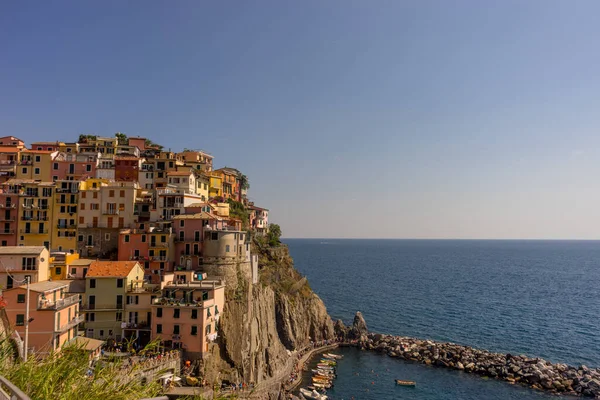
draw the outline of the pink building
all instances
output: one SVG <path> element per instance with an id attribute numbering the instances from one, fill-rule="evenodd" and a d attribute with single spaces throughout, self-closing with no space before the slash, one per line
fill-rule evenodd
<path id="1" fill-rule="evenodd" d="M 249 220 L 250 225 L 251 229 L 258 233 L 265 234 L 268 230 L 268 211 L 270 210 L 255 206 L 253 204 L 248 206 L 248 209 L 250 213 Z"/>
<path id="2" fill-rule="evenodd" d="M 202 256 L 202 247 L 205 227 L 209 227 L 213 229 L 223 229 L 227 224 L 226 220 L 213 214 L 202 211 L 198 213 L 180 215 L 173 217 L 173 230 L 175 238 L 175 262 L 176 270 L 196 270 L 200 268 Z"/>
<path id="3" fill-rule="evenodd" d="M 167 282 L 162 291 L 162 296 L 153 300 L 152 307 L 152 339 L 159 338 L 165 347 L 184 349 L 186 358 L 194 360 L 202 358 L 209 350 L 209 344 L 215 341 L 218 335 L 217 326 L 224 304 L 225 297 L 224 290 L 225 286 L 223 280 L 204 280 L 205 275 L 186 270 L 186 278 L 171 282 Z"/>
<path id="4" fill-rule="evenodd" d="M 118 245 L 118 260 L 121 261 L 137 260 L 144 268 L 144 275 L 152 283 L 157 284 L 162 281 L 162 276 L 167 273 L 173 271 L 174 261 L 174 236 L 168 228 L 164 228 L 159 224 L 145 223 L 147 224 L 139 224 L 139 229 L 124 229 L 120 231 Z"/>
<path id="5" fill-rule="evenodd" d="M 76 154 L 72 153 L 67 154 L 62 153 L 52 162 L 52 176 L 53 180 L 77 180 L 89 178 L 94 178 L 96 175 L 96 170 L 98 166 L 98 154 L 94 153 L 80 153 Z"/>
<path id="6" fill-rule="evenodd" d="M 30 145 L 31 150 L 53 151 L 55 151 L 59 150 L 60 146 L 60 142 L 56 141 L 54 142 L 37 142 L 31 143 L 31 147 Z"/>
<path id="7" fill-rule="evenodd" d="M 146 146 L 145 144 L 146 142 L 146 138 L 135 137 L 129 137 L 128 140 L 128 145 L 131 146 L 136 146 L 141 151 L 145 150 Z"/>
<path id="8" fill-rule="evenodd" d="M 22 140 L 16 137 L 12 136 L 3 136 L 5 137 L 0 137 L 0 146 L 14 146 L 19 148 L 23 148 L 25 144 Z"/>

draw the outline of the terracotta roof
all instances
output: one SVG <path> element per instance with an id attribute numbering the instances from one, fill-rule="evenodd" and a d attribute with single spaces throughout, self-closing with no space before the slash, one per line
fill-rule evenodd
<path id="1" fill-rule="evenodd" d="M 14 146 L 8 146 L 0 145 L 0 153 L 17 153 L 21 151 L 16 147 Z"/>
<path id="2" fill-rule="evenodd" d="M 26 254 L 37 255 L 41 253 L 45 248 L 44 246 L 6 246 L 4 247 L 0 247 L 0 255 L 18 254 L 16 255 Z"/>
<path id="3" fill-rule="evenodd" d="M 173 219 L 210 219 L 223 220 L 223 218 L 213 214 L 205 212 L 201 212 L 199 213 L 189 214 L 185 214 L 174 216 Z"/>
<path id="4" fill-rule="evenodd" d="M 90 266 L 86 277 L 126 277 L 132 270 L 138 262 L 136 261 L 94 261 Z"/>
<path id="5" fill-rule="evenodd" d="M 23 149 L 23 153 L 27 153 L 42 154 L 51 154 L 57 151 L 41 150 Z"/>
<path id="6" fill-rule="evenodd" d="M 0 140 L 5 139 L 11 140 L 15 140 L 23 142 L 24 141 L 20 139 L 11 135 L 9 136 L 0 137 Z"/>
<path id="7" fill-rule="evenodd" d="M 209 203 L 203 202 L 205 203 L 193 203 L 186 206 L 183 208 L 198 208 L 206 206 L 208 206 L 214 209 L 217 207 Z"/>

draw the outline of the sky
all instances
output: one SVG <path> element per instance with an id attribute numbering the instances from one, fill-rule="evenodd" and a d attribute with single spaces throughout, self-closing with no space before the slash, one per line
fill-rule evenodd
<path id="1" fill-rule="evenodd" d="M 185 147 L 205 149 L 215 156 L 215 166 L 237 167 L 250 178 L 250 198 L 270 211 L 270 220 L 281 225 L 284 237 L 373 238 L 600 239 L 600 54 L 598 50 L 600 1 L 507 0 L 501 1 L 364 0 L 242 1 L 59 1 L 0 2 L 0 135 L 14 135 L 28 142 L 44 140 L 75 140 L 81 132 L 112 136 L 116 132 L 147 137 L 177 152 Z"/>

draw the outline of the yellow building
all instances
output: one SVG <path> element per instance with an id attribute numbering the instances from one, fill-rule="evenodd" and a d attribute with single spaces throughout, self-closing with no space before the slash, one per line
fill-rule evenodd
<path id="1" fill-rule="evenodd" d="M 57 151 L 33 150 L 23 150 L 20 154 L 18 165 L 16 171 L 16 179 L 31 179 L 44 182 L 48 182 L 52 181 L 52 161 L 58 156 L 59 152 Z"/>
<path id="2" fill-rule="evenodd" d="M 65 153 L 78 153 L 79 151 L 79 143 L 65 143 L 61 142 L 59 145 L 59 151 Z"/>
<path id="3" fill-rule="evenodd" d="M 207 201 L 209 197 L 210 178 L 204 174 L 203 173 L 200 173 L 196 174 L 196 194 L 202 197 L 202 201 Z"/>
<path id="4" fill-rule="evenodd" d="M 86 276 L 86 303 L 84 307 L 87 311 L 86 316 L 86 337 L 104 340 L 109 339 L 120 341 L 123 333 L 122 322 L 124 322 L 124 314 L 126 297 L 131 288 L 143 283 L 144 271 L 141 265 L 136 261 L 96 261 L 91 264 Z"/>
<path id="5" fill-rule="evenodd" d="M 75 253 L 74 254 L 63 252 L 52 252 L 50 255 L 50 270 L 49 277 L 53 280 L 61 280 L 70 279 L 68 268 L 69 268 L 70 264 L 76 260 L 79 260 L 79 254 Z"/>
<path id="6" fill-rule="evenodd" d="M 78 216 L 79 190 L 81 182 L 68 180 L 61 180 L 56 182 L 56 187 L 54 192 L 52 228 L 52 233 L 51 250 L 70 252 L 77 252 L 77 230 Z"/>
<path id="7" fill-rule="evenodd" d="M 18 221 L 17 244 L 25 246 L 37 246 L 42 245 L 49 249 L 51 248 L 51 234 L 53 219 L 53 195 L 56 185 L 52 182 L 38 182 L 30 180 L 21 180 L 17 179 L 13 181 L 19 188 Z"/>
<path id="8" fill-rule="evenodd" d="M 102 158 L 114 158 L 118 144 L 118 139 L 115 137 L 97 137 L 95 141 L 96 146 L 96 150 L 102 154 Z"/>
<path id="9" fill-rule="evenodd" d="M 216 197 L 222 197 L 223 193 L 223 179 L 221 174 L 217 173 L 210 173 L 209 198 Z"/>

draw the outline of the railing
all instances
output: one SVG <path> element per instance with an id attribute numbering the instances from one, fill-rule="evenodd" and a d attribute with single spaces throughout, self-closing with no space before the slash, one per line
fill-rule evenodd
<path id="1" fill-rule="evenodd" d="M 37 235 L 42 234 L 48 234 L 48 229 L 40 230 L 35 230 L 37 231 L 31 230 L 21 229 L 20 232 L 22 234 L 33 234 Z"/>
<path id="2" fill-rule="evenodd" d="M 0 208 L 12 208 L 12 209 L 16 208 L 16 204 L 7 204 L 9 205 L 0 204 Z M 0 191 L 0 193 L 5 194 L 3 193 L 7 193 L 8 192 L 4 192 Z"/>
<path id="3" fill-rule="evenodd" d="M 167 261 L 167 257 L 165 256 L 154 256 L 150 258 L 154 261 L 158 261 L 165 262 Z"/>
<path id="4" fill-rule="evenodd" d="M 77 229 L 77 224 L 57 224 L 57 228 L 60 229 Z"/>
<path id="5" fill-rule="evenodd" d="M 146 321 L 142 321 L 138 323 L 135 323 L 127 322 L 125 326 L 126 329 L 148 329 L 151 327 L 150 326 Z"/>
<path id="6" fill-rule="evenodd" d="M 48 220 L 48 216 L 27 216 L 23 215 L 21 219 L 25 221 L 46 221 Z"/>
<path id="7" fill-rule="evenodd" d="M 47 309 L 54 310 L 62 308 L 79 302 L 79 295 L 72 295 L 55 301 L 41 300 L 38 304 L 38 310 L 43 310 Z"/>
<path id="8" fill-rule="evenodd" d="M 119 212 L 119 210 L 115 209 L 105 209 L 107 210 L 103 210 L 102 214 L 107 215 L 117 215 Z"/>
<path id="9" fill-rule="evenodd" d="M 0 229 L 0 234 L 14 234 L 15 232 L 15 230 L 11 229 L 8 230 L 4 229 Z"/>
<path id="10" fill-rule="evenodd" d="M 0 160 L 0 166 L 5 165 L 14 165 L 16 164 L 16 160 Z"/>
<path id="11" fill-rule="evenodd" d="M 19 163 L 21 165 L 30 165 L 32 164 L 32 160 L 28 159 L 22 159 L 24 160 L 20 160 Z"/>
<path id="12" fill-rule="evenodd" d="M 70 193 L 75 194 L 79 192 L 79 189 L 77 188 L 56 188 L 56 193 Z"/>
<path id="13" fill-rule="evenodd" d="M 28 396 L 17 387 L 11 382 L 3 376 L 0 376 L 0 400 L 32 400 Z"/>
<path id="14" fill-rule="evenodd" d="M 0 215 L 0 221 L 6 221 L 8 222 L 15 221 L 15 217 L 13 216 L 9 216 L 11 217 L 6 218 L 6 216 L 4 216 Z"/>
<path id="15" fill-rule="evenodd" d="M 84 321 L 84 319 L 83 315 L 80 315 L 70 320 L 70 321 L 56 329 L 55 332 L 63 332 L 75 326 Z"/>
<path id="16" fill-rule="evenodd" d="M 209 307 L 214 305 L 214 299 L 204 300 L 195 300 L 189 301 L 185 299 L 181 298 L 171 298 L 161 297 L 154 299 L 152 305 L 168 306 L 177 307 Z M 218 312 L 215 314 L 218 315 Z"/>
<path id="17" fill-rule="evenodd" d="M 155 242 L 151 242 L 149 246 L 151 248 L 161 247 L 162 248 L 167 248 L 169 247 L 169 243 L 167 242 L 161 242 L 157 243 Z M 156 232 L 151 232 L 154 233 Z"/>

